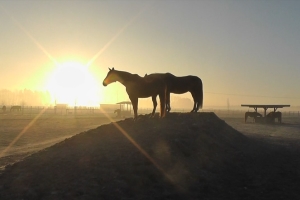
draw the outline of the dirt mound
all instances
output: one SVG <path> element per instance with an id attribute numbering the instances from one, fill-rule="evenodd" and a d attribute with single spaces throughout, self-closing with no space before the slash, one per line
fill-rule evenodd
<path id="1" fill-rule="evenodd" d="M 228 125 L 213 113 L 170 113 L 165 119 L 153 118 L 149 119 L 149 115 L 140 116 L 137 121 L 128 119 L 106 125 L 84 132 L 30 156 L 24 160 L 6 168 L 0 178 L 0 199 L 184 199 L 222 199 L 226 198 L 251 199 L 275 199 L 280 196 L 288 199 L 299 197 L 299 179 L 294 179 L 299 175 L 296 167 L 298 163 L 292 162 L 294 158 L 288 157 L 289 151 L 273 146 L 265 147 L 264 144 L 251 140 Z"/>

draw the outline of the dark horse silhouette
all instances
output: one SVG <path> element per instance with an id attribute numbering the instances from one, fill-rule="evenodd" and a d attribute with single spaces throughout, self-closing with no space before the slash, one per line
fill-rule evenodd
<path id="1" fill-rule="evenodd" d="M 282 113 L 280 112 L 271 112 L 266 115 L 268 116 L 266 116 L 269 122 L 275 122 L 276 117 L 278 121 L 280 123 L 281 123 L 282 115 Z"/>
<path id="2" fill-rule="evenodd" d="M 15 111 L 21 111 L 21 106 L 11 106 L 10 111 L 10 112 Z"/>
<path id="3" fill-rule="evenodd" d="M 255 121 L 256 121 L 257 116 L 258 117 L 262 117 L 262 115 L 260 113 L 256 112 L 246 112 L 245 115 L 245 124 L 246 122 L 248 117 L 252 117 L 254 122 Z"/>
<path id="4" fill-rule="evenodd" d="M 149 80 L 142 77 L 136 74 L 132 74 L 128 72 L 122 71 L 118 71 L 113 68 L 108 70 L 109 71 L 106 77 L 103 81 L 103 85 L 106 86 L 111 83 L 117 81 L 124 85 L 126 87 L 126 91 L 131 101 L 133 107 L 134 113 L 134 117 L 136 120 L 137 116 L 138 102 L 138 98 L 145 98 L 159 95 L 160 101 L 160 117 L 164 117 L 165 115 L 166 94 L 167 88 L 165 82 L 160 79 L 155 79 Z M 156 97 L 154 102 L 153 100 L 153 105 L 157 105 L 156 99 Z M 154 108 L 151 115 L 154 116 L 155 110 Z"/>
<path id="5" fill-rule="evenodd" d="M 192 75 L 186 76 L 178 77 L 170 73 L 155 73 L 153 74 L 145 75 L 145 78 L 149 80 L 156 79 L 158 78 L 164 80 L 167 85 L 166 109 L 167 113 L 171 110 L 170 101 L 170 93 L 181 94 L 188 92 L 190 92 L 192 96 L 194 101 L 194 105 L 192 110 L 190 111 L 193 112 L 197 112 L 203 105 L 203 86 L 202 81 L 199 77 L 195 76 L 190 76 Z M 152 99 L 157 97 L 156 96 L 152 96 Z"/>
<path id="6" fill-rule="evenodd" d="M 3 105 L 2 110 L 4 112 L 6 112 L 6 107 L 7 106 Z"/>

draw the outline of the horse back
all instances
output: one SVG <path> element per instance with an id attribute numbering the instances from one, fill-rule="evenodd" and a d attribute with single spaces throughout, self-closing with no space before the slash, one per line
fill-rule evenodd
<path id="1" fill-rule="evenodd" d="M 170 91 L 174 93 L 179 93 L 177 94 L 184 93 L 189 91 L 191 92 L 195 92 L 201 89 L 202 91 L 202 81 L 199 77 L 190 75 L 188 76 L 177 77 L 172 80 L 172 84 L 170 86 Z"/>
<path id="2" fill-rule="evenodd" d="M 161 79 L 153 78 L 149 79 L 141 78 L 142 79 L 137 79 L 134 81 L 126 85 L 126 89 L 127 93 L 131 96 L 137 96 L 135 97 L 146 98 L 155 95 L 161 95 L 165 93 L 167 88 L 167 86 L 165 82 Z"/>
<path id="3" fill-rule="evenodd" d="M 160 80 L 162 81 L 167 85 L 169 93 L 170 92 L 180 94 L 190 91 L 191 92 L 195 92 L 199 90 L 201 88 L 202 91 L 202 81 L 199 77 L 190 75 L 188 76 L 186 76 L 178 77 L 170 73 L 154 73 L 145 76 L 145 80 L 151 81 L 154 80 Z"/>
<path id="4" fill-rule="evenodd" d="M 144 77 L 146 81 L 156 81 L 154 80 L 162 81 L 169 86 L 173 81 L 176 76 L 172 75 L 174 74 L 168 73 L 152 73 L 154 74 L 145 75 L 145 77 Z"/>

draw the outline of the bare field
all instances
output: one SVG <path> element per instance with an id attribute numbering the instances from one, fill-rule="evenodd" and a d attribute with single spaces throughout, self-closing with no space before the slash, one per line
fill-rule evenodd
<path id="1" fill-rule="evenodd" d="M 0 169 L 2 169 L 5 165 L 13 163 L 35 152 L 48 147 L 65 139 L 87 130 L 95 128 L 99 126 L 111 122 L 107 117 L 99 117 L 94 115 L 90 116 L 47 115 L 41 115 L 40 117 L 27 115 L 0 115 Z"/>
<path id="2" fill-rule="evenodd" d="M 35 119 L 36 116 L 24 115 L 0 115 L 0 133 L 1 137 L 0 144 L 0 170 L 4 168 L 5 165 L 14 163 L 35 152 L 48 147 L 65 139 L 87 130 L 95 128 L 103 124 L 110 123 L 110 119 L 102 116 L 92 115 L 81 116 L 57 115 L 42 115 Z M 244 117 L 242 112 L 241 112 L 227 114 L 221 113 L 216 113 L 218 117 L 219 117 L 232 127 L 248 137 L 254 138 L 268 142 L 285 146 L 289 148 L 298 148 L 300 145 L 300 118 L 297 116 L 287 116 L 283 118 L 283 124 L 264 124 L 252 123 L 251 118 L 249 119 L 247 123 L 244 123 Z"/>
<path id="3" fill-rule="evenodd" d="M 107 123 L 109 119 L 92 117 L 84 117 L 76 118 L 68 116 L 61 116 L 53 119 L 43 116 L 35 121 L 31 119 L 6 119 L 1 121 L 3 130 L 11 130 L 14 134 L 10 138 L 10 142 L 19 137 L 19 139 L 6 153 L 12 153 L 1 158 L 2 165 L 14 163 L 6 166 L 0 177 L 0 199 L 248 199 L 300 199 L 299 176 L 300 153 L 299 142 L 300 125 L 298 117 L 283 117 L 283 124 L 255 124 L 251 122 L 245 123 L 242 113 L 228 114 L 217 113 L 218 117 L 213 113 L 201 113 L 170 113 L 163 120 L 157 117 L 150 119 L 148 115 L 140 115 L 138 120 L 127 119 L 101 126 L 100 124 Z M 22 131 L 29 124 L 33 124 L 26 132 Z M 40 145 L 37 149 L 32 148 L 34 144 Z M 20 132 L 24 132 L 23 136 L 18 136 Z M 6 148 L 9 142 L 1 148 Z M 85 128 L 91 130 L 83 132 Z M 64 141 L 64 137 L 71 137 Z M 41 149 L 38 153 L 31 154 Z"/>
<path id="4" fill-rule="evenodd" d="M 231 115 L 217 114 L 218 116 L 235 129 L 244 134 L 245 136 L 272 143 L 285 146 L 289 148 L 300 148 L 300 117 L 296 116 L 283 116 L 282 123 L 267 124 L 253 123 L 251 118 L 247 120 L 247 123 L 244 122 L 244 117 L 240 114 Z"/>

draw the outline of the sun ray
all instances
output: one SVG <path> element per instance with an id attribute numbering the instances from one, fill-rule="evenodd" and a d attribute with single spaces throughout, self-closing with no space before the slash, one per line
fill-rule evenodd
<path id="1" fill-rule="evenodd" d="M 11 15 L 10 14 L 1 4 L 0 6 L 1 10 L 16 24 L 18 28 L 26 34 L 30 39 L 44 54 L 56 65 L 57 65 L 57 61 L 54 58 L 40 43 L 40 42 L 37 41 L 28 30 L 19 23 L 18 20 L 17 20 Z"/>
<path id="2" fill-rule="evenodd" d="M 183 190 L 182 189 L 179 185 L 177 185 L 171 176 L 149 155 L 132 137 L 107 114 L 103 112 L 106 116 L 112 123 L 130 142 L 155 166 L 166 178 L 167 179 L 179 189 Z M 140 15 L 144 12 L 147 7 L 145 7 L 142 9 L 125 24 L 108 42 L 104 47 L 97 52 L 87 64 L 86 66 L 88 67 L 107 49 L 125 30 L 137 20 Z M 41 51 L 57 66 L 58 64 L 57 62 L 51 54 L 33 37 L 31 33 L 16 20 L 13 16 L 8 13 L 2 5 L 0 5 L 1 10 L 19 27 Z M 34 119 L 30 121 L 30 123 L 26 126 L 24 128 L 12 142 L 0 153 L 0 157 L 1 157 L 20 139 L 36 121 L 46 110 L 48 108 L 44 108 Z"/>
<path id="3" fill-rule="evenodd" d="M 160 171 L 168 181 L 174 185 L 178 190 L 183 191 L 185 190 L 179 185 L 176 182 L 163 168 L 138 144 L 121 126 L 117 123 L 104 111 L 102 111 L 103 113 L 112 123 L 129 141 L 129 142 L 139 150 L 143 156 L 144 156 Z"/>
<path id="4" fill-rule="evenodd" d="M 45 108 L 39 112 L 37 116 L 35 116 L 33 120 L 31 120 L 29 124 L 26 126 L 24 128 L 11 143 L 0 153 L 0 158 L 17 142 L 28 130 L 36 121 L 47 109 L 48 108 Z"/>
<path id="5" fill-rule="evenodd" d="M 127 22 L 113 37 L 104 45 L 104 47 L 99 50 L 92 58 L 87 64 L 87 66 L 89 66 L 104 52 L 118 37 L 131 25 L 137 20 L 139 16 L 145 12 L 146 8 L 148 8 L 148 6 L 146 6 L 143 8 Z"/>
<path id="6" fill-rule="evenodd" d="M 57 65 L 57 61 L 54 58 L 32 35 L 28 30 L 19 23 L 17 19 L 15 19 L 0 3 L 0 8 L 17 26 L 21 31 L 27 35 L 32 42 L 51 60 L 55 65 Z M 45 111 L 47 109 L 45 108 L 31 121 L 30 122 L 18 135 L 0 154 L 0 158 L 1 157 L 18 141 L 36 121 Z"/>

